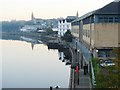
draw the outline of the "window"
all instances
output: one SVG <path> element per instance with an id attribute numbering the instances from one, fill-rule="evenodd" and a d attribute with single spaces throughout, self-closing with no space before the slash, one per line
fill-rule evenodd
<path id="1" fill-rule="evenodd" d="M 114 20 L 114 22 L 119 22 L 119 18 L 117 17 L 115 17 Z"/>
<path id="2" fill-rule="evenodd" d="M 67 25 L 67 28 L 69 28 L 69 25 Z"/>
<path id="3" fill-rule="evenodd" d="M 87 17 L 89 18 L 85 18 L 83 21 L 83 24 L 89 24 L 90 22 L 90 17 Z"/>
<path id="4" fill-rule="evenodd" d="M 108 22 L 108 17 L 104 17 L 104 22 Z"/>
<path id="5" fill-rule="evenodd" d="M 115 15 L 111 16 L 99 16 L 98 19 L 98 23 L 111 23 L 120 22 L 120 18 L 117 16 L 113 16 Z"/>
<path id="6" fill-rule="evenodd" d="M 86 37 L 88 37 L 88 30 L 86 30 Z"/>
<path id="7" fill-rule="evenodd" d="M 65 23 L 65 20 L 63 20 L 63 23 Z"/>
<path id="8" fill-rule="evenodd" d="M 85 30 L 83 30 L 83 34 L 85 37 Z"/>
<path id="9" fill-rule="evenodd" d="M 60 22 L 61 24 L 61 19 Z"/>
<path id="10" fill-rule="evenodd" d="M 109 17 L 109 22 L 113 22 L 113 17 Z"/>
<path id="11" fill-rule="evenodd" d="M 90 30 L 88 30 L 88 37 L 90 37 Z"/>
<path id="12" fill-rule="evenodd" d="M 99 17 L 98 23 L 99 22 L 104 22 L 104 18 L 103 17 Z"/>

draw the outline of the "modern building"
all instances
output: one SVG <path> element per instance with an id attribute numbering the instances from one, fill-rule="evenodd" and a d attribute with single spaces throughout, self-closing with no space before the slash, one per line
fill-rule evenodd
<path id="1" fill-rule="evenodd" d="M 77 16 L 67 16 L 67 18 L 63 19 L 65 18 L 60 18 L 58 21 L 58 35 L 59 37 L 64 36 L 64 35 L 67 30 L 71 30 L 71 22 L 77 18 Z M 78 16 L 78 13 L 77 14 Z"/>
<path id="2" fill-rule="evenodd" d="M 77 50 L 78 49 L 79 49 L 82 61 L 81 63 L 84 67 L 85 64 L 89 64 L 90 60 L 91 60 L 91 56 L 92 56 L 104 59 L 105 58 L 112 58 L 114 55 L 110 52 L 113 48 L 118 47 L 120 47 L 120 0 L 116 0 L 99 9 L 88 13 L 84 15 L 73 21 L 72 22 L 72 30 L 71 30 L 73 37 L 74 35 L 74 40 L 73 40 L 75 44 Z"/>

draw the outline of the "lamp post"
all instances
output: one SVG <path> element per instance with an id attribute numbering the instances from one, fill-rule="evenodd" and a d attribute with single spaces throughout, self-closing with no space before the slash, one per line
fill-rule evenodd
<path id="1" fill-rule="evenodd" d="M 79 68 L 80 70 L 79 63 L 79 49 L 78 48 L 77 53 L 78 65 L 78 86 L 79 84 Z"/>

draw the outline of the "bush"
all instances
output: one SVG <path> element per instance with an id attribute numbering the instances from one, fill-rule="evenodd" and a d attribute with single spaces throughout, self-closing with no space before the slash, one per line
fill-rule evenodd
<path id="1" fill-rule="evenodd" d="M 64 35 L 64 36 L 60 38 L 68 42 L 72 42 L 72 38 L 73 38 L 71 33 L 69 29 Z"/>

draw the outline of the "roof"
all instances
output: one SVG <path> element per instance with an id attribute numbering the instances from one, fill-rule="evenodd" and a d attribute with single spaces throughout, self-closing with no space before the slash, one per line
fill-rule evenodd
<path id="1" fill-rule="evenodd" d="M 99 9 L 89 12 L 86 14 L 71 22 L 73 22 L 78 21 L 83 19 L 92 15 L 105 14 L 115 14 L 120 15 L 120 0 L 116 0 L 114 1 Z"/>
<path id="2" fill-rule="evenodd" d="M 67 22 L 71 22 L 76 19 L 76 16 L 67 16 L 67 18 L 63 19 L 65 18 L 59 18 L 59 21 L 64 20 L 62 21 L 66 20 Z"/>
<path id="3" fill-rule="evenodd" d="M 96 10 L 89 12 L 85 14 L 77 19 L 71 22 L 73 22 L 78 21 L 83 19 L 89 16 L 90 16 L 95 13 Z"/>
<path id="4" fill-rule="evenodd" d="M 67 19 L 76 19 L 76 16 L 67 16 L 66 20 Z"/>
<path id="5" fill-rule="evenodd" d="M 110 3 L 102 8 L 101 8 L 97 10 L 96 11 L 94 14 L 120 14 L 119 8 L 120 4 L 120 0 L 115 0 L 115 1 Z"/>
<path id="6" fill-rule="evenodd" d="M 114 2 L 119 2 L 120 0 L 114 0 Z"/>

